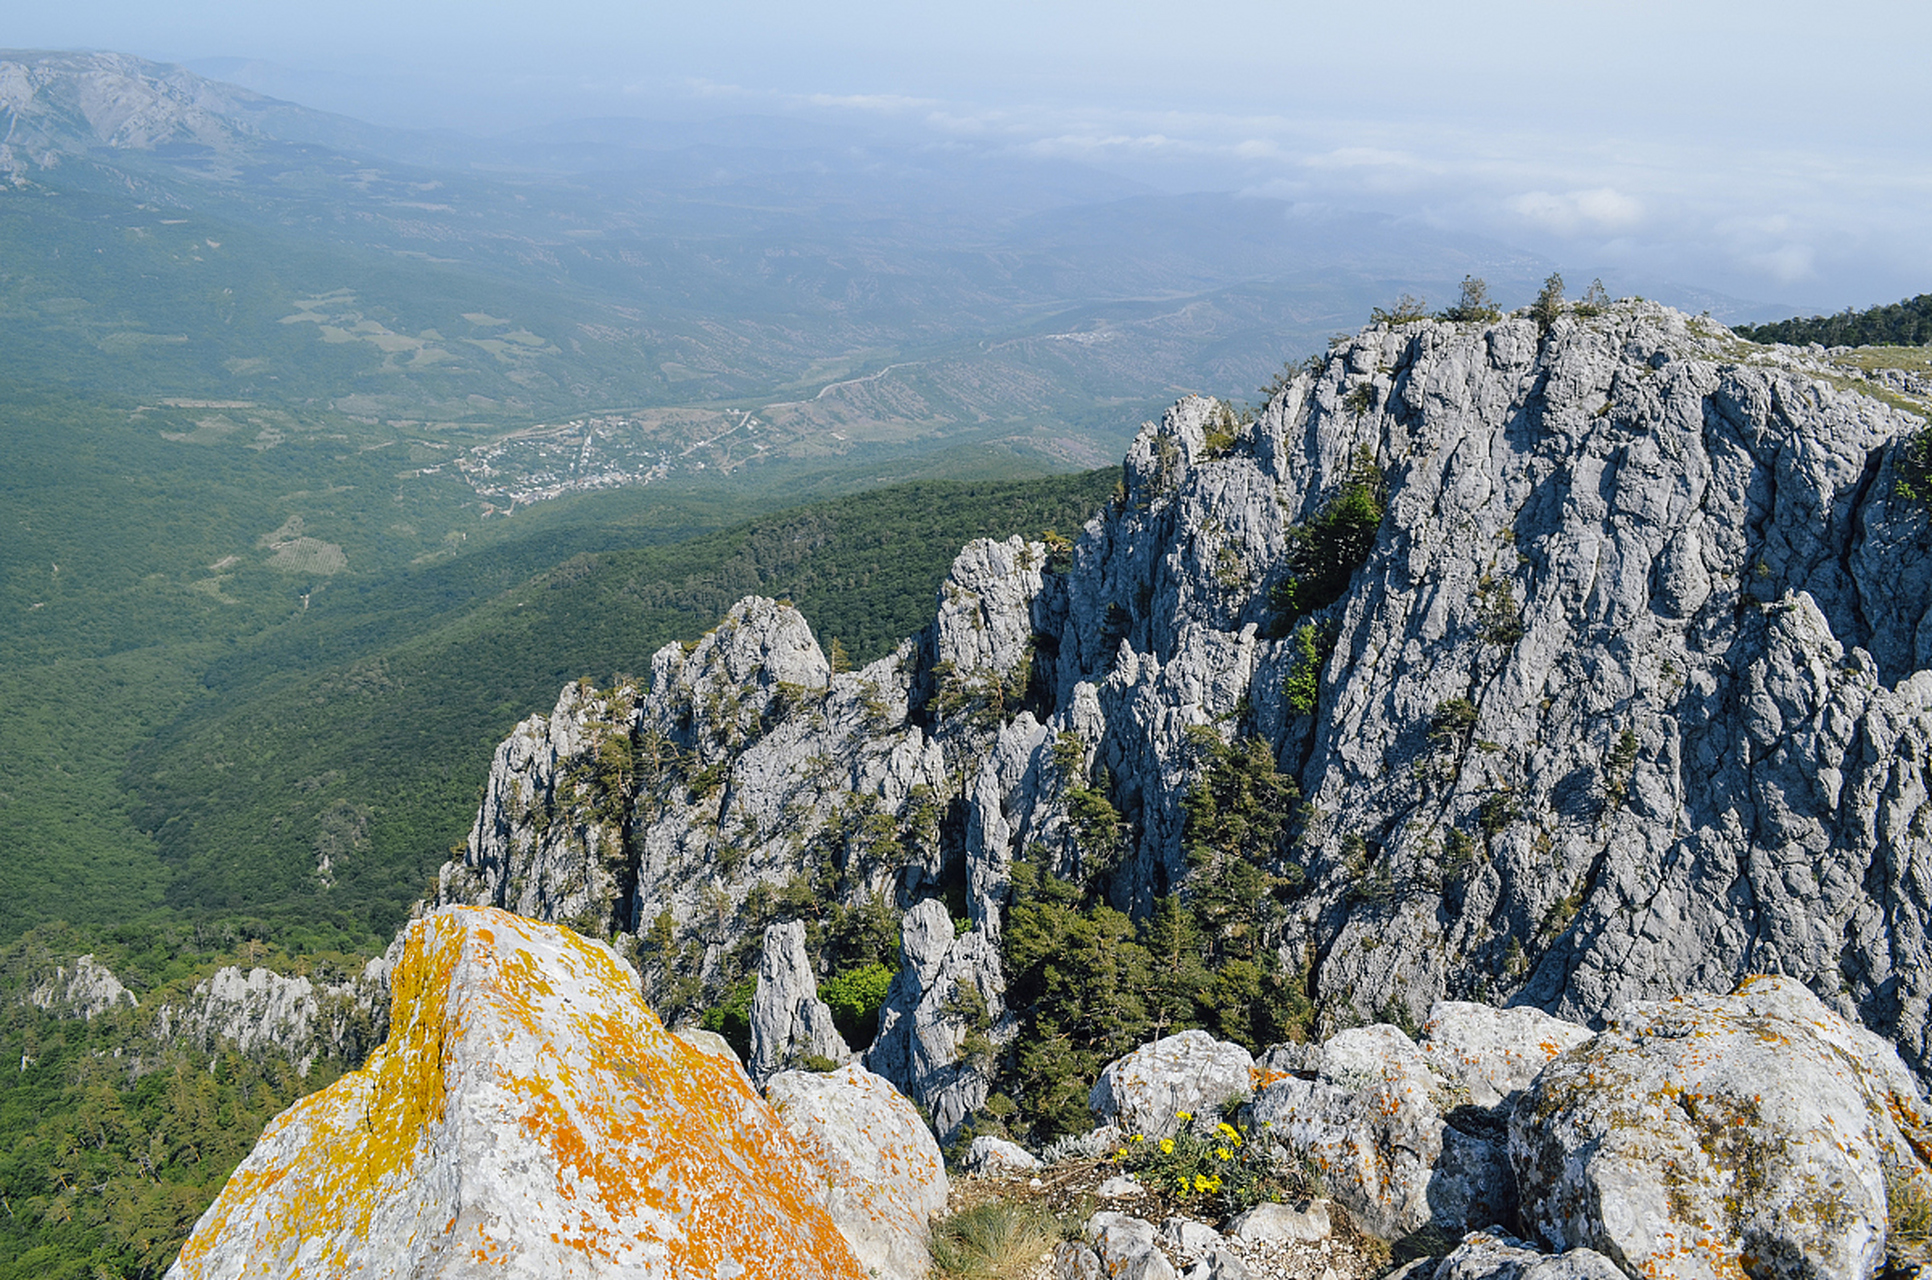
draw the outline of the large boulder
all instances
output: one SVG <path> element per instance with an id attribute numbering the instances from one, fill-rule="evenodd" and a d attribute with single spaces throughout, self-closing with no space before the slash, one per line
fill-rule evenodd
<path id="1" fill-rule="evenodd" d="M 1238 1045 L 1221 1042 L 1203 1030 L 1189 1030 L 1148 1043 L 1106 1066 L 1089 1093 L 1088 1107 L 1101 1121 L 1151 1140 L 1172 1135 L 1187 1125 L 1178 1116 L 1217 1118 L 1222 1104 L 1233 1098 L 1245 1098 L 1252 1092 L 1254 1062 L 1247 1050 Z"/>
<path id="2" fill-rule="evenodd" d="M 787 1071 L 771 1078 L 765 1095 L 824 1183 L 827 1209 L 866 1269 L 883 1280 L 920 1280 L 930 1271 L 930 1221 L 946 1209 L 949 1185 L 940 1148 L 917 1111 L 890 1083 L 853 1063 L 830 1073 Z"/>
<path id="3" fill-rule="evenodd" d="M 1609 1256 L 1630 1273 L 1697 1279 L 1740 1276 L 1866 1280 L 1885 1259 L 1889 1194 L 1923 1197 L 1932 1184 L 1921 1153 L 1932 1152 L 1920 1090 L 1890 1045 L 1840 1018 L 1795 980 L 1758 976 L 1727 996 L 1701 995 L 1627 1005 L 1599 1036 L 1551 1062 L 1517 1104 L 1508 1137 L 1525 1222 L 1558 1248 L 1589 1247 Z"/>
<path id="4" fill-rule="evenodd" d="M 201 1219 L 169 1274 L 178 1280 L 250 1277 L 620 1277 L 864 1277 L 865 1271 L 821 1202 L 820 1179 L 788 1129 L 732 1063 L 693 1048 L 664 1030 L 637 995 L 638 977 L 603 944 L 493 909 L 445 908 L 410 924 L 392 979 L 391 1032 L 364 1067 L 294 1105 L 274 1121 Z"/>
<path id="5" fill-rule="evenodd" d="M 1317 1079 L 1289 1077 L 1270 1082 L 1254 1100 L 1254 1123 L 1293 1159 L 1317 1166 L 1331 1194 L 1365 1230 L 1386 1239 L 1400 1239 L 1429 1226 L 1457 1233 L 1507 1216 L 1511 1208 L 1509 1168 L 1501 1141 L 1452 1125 L 1443 1116 L 1455 1099 L 1425 1053 L 1398 1028 L 1381 1024 L 1340 1033 L 1324 1044 Z"/>

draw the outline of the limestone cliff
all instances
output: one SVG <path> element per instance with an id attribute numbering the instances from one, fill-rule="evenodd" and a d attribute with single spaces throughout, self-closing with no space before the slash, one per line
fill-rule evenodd
<path id="1" fill-rule="evenodd" d="M 967 547 L 941 593 L 933 626 L 866 671 L 834 675 L 796 610 L 748 600 L 695 647 L 658 653 L 649 692 L 567 690 L 553 717 L 528 720 L 500 750 L 467 852 L 443 870 L 441 900 L 491 902 L 602 933 L 643 934 L 662 918 L 708 978 L 769 907 L 755 890 L 820 865 L 845 901 L 881 894 L 906 915 L 907 955 L 870 1062 L 933 1110 L 943 1132 L 985 1094 L 959 1049 L 971 1029 L 960 991 L 979 992 L 993 1038 L 1003 1029 L 999 940 L 1015 857 L 1047 858 L 1064 874 L 1104 874 L 1112 901 L 1135 912 L 1188 883 L 1184 800 L 1200 779 L 1199 735 L 1260 740 L 1305 797 L 1285 857 L 1306 875 L 1280 945 L 1332 1028 L 1378 1015 L 1419 1022 L 1439 997 L 1533 1005 L 1593 1023 L 1626 1001 L 1730 987 L 1749 971 L 1781 972 L 1891 1040 L 1918 1072 L 1931 1068 L 1926 751 L 1932 747 L 1932 538 L 1925 509 L 1898 491 L 1914 402 L 1814 353 L 1749 346 L 1712 323 L 1627 301 L 1594 315 L 1373 327 L 1331 348 L 1245 423 L 1208 399 L 1185 399 L 1132 445 L 1121 496 L 1066 549 L 1017 539 Z M 1346 486 L 1373 482 L 1387 511 L 1332 602 L 1290 589 L 1325 509 Z M 1069 779 L 1104 788 L 1125 819 L 1124 844 L 1100 867 L 1068 811 Z"/>

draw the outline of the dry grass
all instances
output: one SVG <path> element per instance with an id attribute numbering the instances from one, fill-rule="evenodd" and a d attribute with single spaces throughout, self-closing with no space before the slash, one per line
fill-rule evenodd
<path id="1" fill-rule="evenodd" d="M 990 1199 L 935 1223 L 930 1247 L 938 1274 L 951 1280 L 1024 1280 L 1038 1269 L 1042 1259 L 1063 1238 L 1060 1224 L 1037 1202 Z"/>

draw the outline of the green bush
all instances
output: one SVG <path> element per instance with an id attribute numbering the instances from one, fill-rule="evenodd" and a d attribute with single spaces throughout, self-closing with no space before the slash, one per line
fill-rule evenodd
<path id="1" fill-rule="evenodd" d="M 877 961 L 841 971 L 819 985 L 818 996 L 831 1010 L 834 1023 L 849 1046 L 856 1050 L 867 1048 L 876 1036 L 878 1015 L 894 975 L 892 969 Z"/>
<path id="2" fill-rule="evenodd" d="M 1486 283 L 1482 278 L 1467 274 L 1461 285 L 1458 303 L 1441 313 L 1440 318 L 1454 322 L 1493 323 L 1501 318 L 1501 311 L 1492 298 Z"/>
<path id="3" fill-rule="evenodd" d="M 1223 1120 L 1207 1135 L 1195 1132 L 1191 1112 L 1178 1112 L 1179 1130 L 1171 1137 L 1156 1139 L 1133 1133 L 1115 1155 L 1121 1165 L 1136 1176 L 1148 1190 L 1179 1208 L 1223 1220 L 1265 1202 L 1319 1195 L 1320 1187 L 1304 1176 L 1276 1162 L 1267 1149 L 1268 1143 L 1251 1143 L 1249 1127 Z"/>
<path id="4" fill-rule="evenodd" d="M 1333 650 L 1337 638 L 1334 629 L 1309 622 L 1298 627 L 1292 636 L 1293 660 L 1283 688 L 1285 703 L 1291 713 L 1298 716 L 1311 716 L 1318 709 L 1321 673 Z"/>
<path id="5" fill-rule="evenodd" d="M 721 1035 L 732 1047 L 742 1060 L 749 1060 L 751 1049 L 750 1009 L 756 990 L 757 981 L 755 976 L 743 977 L 727 989 L 723 1000 L 703 1014 L 699 1024 L 701 1028 Z"/>
<path id="6" fill-rule="evenodd" d="M 1291 574 L 1275 589 L 1276 634 L 1285 635 L 1292 619 L 1319 611 L 1343 596 L 1356 569 L 1366 560 L 1387 509 L 1386 480 L 1366 449 L 1359 451 L 1339 486 L 1313 516 L 1289 531 L 1287 559 Z"/>
<path id="7" fill-rule="evenodd" d="M 1560 274 L 1552 273 L 1545 281 L 1530 309 L 1531 318 L 1537 321 L 1540 329 L 1547 331 L 1562 313 L 1564 305 L 1563 296 L 1564 283 Z"/>

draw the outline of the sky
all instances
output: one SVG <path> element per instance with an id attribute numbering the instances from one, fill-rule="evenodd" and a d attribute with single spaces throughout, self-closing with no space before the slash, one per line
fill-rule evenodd
<path id="1" fill-rule="evenodd" d="M 1293 0 L 1107 1 L 801 0 L 553 0 L 542 6 L 491 0 L 333 0 L 329 5 L 267 6 L 256 0 L 66 0 L 0 22 L 0 46 L 109 49 L 197 66 L 261 91 L 384 124 L 493 133 L 585 115 L 665 119 L 764 113 L 850 123 L 904 137 L 1082 161 L 1171 190 L 1248 190 L 1312 207 L 1376 210 L 1437 227 L 1480 233 L 1544 255 L 1573 276 L 1677 283 L 1806 311 L 1873 305 L 1932 290 L 1931 9 L 1920 0 L 1749 0 L 1481 0 L 1311 4 Z"/>

